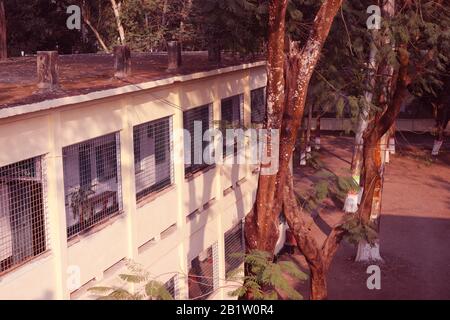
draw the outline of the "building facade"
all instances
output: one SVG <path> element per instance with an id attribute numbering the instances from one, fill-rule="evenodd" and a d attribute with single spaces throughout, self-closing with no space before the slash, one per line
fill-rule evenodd
<path id="1" fill-rule="evenodd" d="M 204 163 L 180 164 L 175 159 L 198 156 L 186 151 L 190 141 L 174 132 L 183 128 L 193 133 L 192 121 L 201 121 L 203 128 L 214 127 L 217 120 L 238 121 L 245 126 L 263 119 L 266 70 L 264 61 L 185 75 L 76 96 L 1 109 L 0 114 L 0 299 L 83 299 L 92 298 L 89 288 L 97 286 L 122 285 L 117 275 L 129 272 L 127 265 L 130 261 L 140 265 L 179 299 L 227 299 L 227 273 L 242 264 L 241 259 L 232 253 L 244 251 L 242 220 L 253 205 L 258 179 L 257 166 L 252 164 L 210 165 Z"/>

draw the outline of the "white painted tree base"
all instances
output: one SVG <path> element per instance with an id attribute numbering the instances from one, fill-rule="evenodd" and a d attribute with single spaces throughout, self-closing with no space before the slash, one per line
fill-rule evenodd
<path id="1" fill-rule="evenodd" d="M 396 149 L 395 138 L 390 138 L 389 141 L 389 152 L 394 155 L 395 155 L 396 151 Z"/>
<path id="2" fill-rule="evenodd" d="M 307 160 L 311 159 L 311 155 L 312 149 L 311 151 L 311 146 L 308 146 L 306 149 L 306 159 L 309 159 Z"/>
<path id="3" fill-rule="evenodd" d="M 358 206 L 361 202 L 362 196 L 363 195 L 364 187 L 360 187 L 360 189 L 358 195 Z"/>
<path id="4" fill-rule="evenodd" d="M 353 213 L 357 212 L 358 208 L 358 194 L 350 193 L 348 193 L 344 203 L 344 207 L 343 208 L 344 212 L 349 213 Z"/>
<path id="5" fill-rule="evenodd" d="M 383 262 L 383 260 L 380 254 L 380 250 L 379 243 L 377 243 L 372 246 L 365 241 L 361 241 L 358 245 L 357 254 L 355 260 L 357 262 Z"/>
<path id="6" fill-rule="evenodd" d="M 389 163 L 390 161 L 390 152 L 391 151 L 387 150 L 385 152 L 385 163 Z"/>
<path id="7" fill-rule="evenodd" d="M 431 155 L 433 156 L 437 156 L 439 153 L 441 147 L 443 143 L 443 141 L 441 141 L 435 140 L 434 143 Z"/>
<path id="8" fill-rule="evenodd" d="M 300 166 L 306 166 L 306 156 L 305 152 L 301 152 Z"/>
<path id="9" fill-rule="evenodd" d="M 315 150 L 320 150 L 320 137 L 315 137 L 314 144 Z"/>

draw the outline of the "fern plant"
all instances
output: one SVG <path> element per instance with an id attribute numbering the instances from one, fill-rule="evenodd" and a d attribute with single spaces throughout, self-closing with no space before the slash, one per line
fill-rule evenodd
<path id="1" fill-rule="evenodd" d="M 88 291 L 97 296 L 99 300 L 173 300 L 174 298 L 162 282 L 158 281 L 140 266 L 136 264 L 129 262 L 128 267 L 130 273 L 126 274 L 120 274 L 119 277 L 123 284 L 122 286 L 99 286 L 90 288 Z M 134 285 L 139 288 L 135 293 L 131 292 L 124 288 L 130 285 Z"/>
<path id="2" fill-rule="evenodd" d="M 249 267 L 251 271 L 251 275 L 239 275 L 239 270 L 232 271 L 229 275 L 229 279 L 238 281 L 244 283 L 230 293 L 230 296 L 241 297 L 248 293 L 256 300 L 277 300 L 280 292 L 284 293 L 290 299 L 298 300 L 303 299 L 302 295 L 294 288 L 286 277 L 286 274 L 298 280 L 303 281 L 307 280 L 308 276 L 298 268 L 296 264 L 290 261 L 286 261 L 272 262 L 272 256 L 267 252 L 258 250 L 254 250 L 247 254 L 241 254 L 237 253 L 232 255 L 244 256 L 244 261 Z"/>

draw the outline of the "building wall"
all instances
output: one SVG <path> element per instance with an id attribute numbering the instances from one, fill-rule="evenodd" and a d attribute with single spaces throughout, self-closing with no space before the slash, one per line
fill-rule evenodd
<path id="1" fill-rule="evenodd" d="M 162 282 L 179 273 L 178 286 L 181 298 L 187 296 L 187 284 L 188 260 L 216 242 L 218 246 L 219 258 L 218 268 L 220 285 L 224 285 L 223 235 L 231 227 L 239 222 L 251 208 L 254 200 L 257 183 L 257 177 L 247 165 L 237 166 L 216 165 L 207 171 L 185 180 L 184 165 L 175 161 L 174 168 L 174 184 L 136 205 L 135 175 L 133 153 L 133 126 L 168 116 L 173 116 L 173 128 L 182 128 L 182 111 L 206 104 L 212 103 L 214 120 L 220 120 L 220 99 L 243 93 L 244 99 L 244 123 L 250 123 L 250 91 L 266 85 L 265 67 L 261 63 L 251 66 L 210 76 L 206 73 L 189 80 L 86 102 L 0 119 L 0 167 L 36 156 L 44 155 L 47 175 L 46 184 L 49 250 L 31 261 L 0 276 L 0 299 L 74 299 L 89 298 L 88 287 L 116 283 L 118 274 L 126 272 L 126 258 L 143 265 L 151 274 L 160 276 Z M 123 213 L 68 241 L 66 231 L 62 147 L 119 131 L 120 137 L 121 186 L 123 202 Z M 175 158 L 183 155 L 183 137 L 174 135 L 173 140 Z M 224 298 L 226 294 L 219 289 L 212 297 Z M 198 215 L 190 216 L 197 209 Z"/>

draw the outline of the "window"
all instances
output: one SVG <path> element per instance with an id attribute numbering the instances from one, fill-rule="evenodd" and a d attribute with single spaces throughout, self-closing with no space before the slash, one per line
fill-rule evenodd
<path id="1" fill-rule="evenodd" d="M 237 146 L 236 139 L 229 140 L 226 136 L 226 129 L 239 128 L 242 126 L 243 114 L 243 94 L 221 100 L 221 128 L 223 136 L 224 145 L 223 146 L 223 153 L 224 157 L 225 157 L 237 152 Z M 231 145 L 235 148 L 229 148 L 230 151 L 227 152 L 227 146 Z"/>
<path id="2" fill-rule="evenodd" d="M 172 155 L 173 149 L 172 144 L 172 117 L 168 117 L 142 124 L 134 127 L 133 131 L 134 141 L 135 177 L 137 201 L 139 201 L 149 194 L 167 187 L 173 183 L 173 162 Z"/>
<path id="3" fill-rule="evenodd" d="M 70 238 L 104 221 L 111 216 L 117 213 L 122 209 L 121 191 L 120 187 L 119 136 L 117 132 L 63 148 L 63 161 L 64 187 L 66 203 L 67 235 Z"/>
<path id="4" fill-rule="evenodd" d="M 184 136 L 185 162 L 185 176 L 187 177 L 210 166 L 204 161 L 203 152 L 209 143 L 203 140 L 203 135 L 208 129 L 212 128 L 212 109 L 211 105 L 202 106 L 183 112 L 183 117 L 184 129 L 190 132 L 190 140 L 188 136 Z M 201 130 L 199 133 L 195 134 L 195 126 L 201 126 Z"/>
<path id="5" fill-rule="evenodd" d="M 178 297 L 177 278 L 177 276 L 174 276 L 168 280 L 164 285 L 164 287 L 174 300 L 176 300 Z"/>
<path id="6" fill-rule="evenodd" d="M 218 287 L 218 273 L 217 258 L 218 260 L 217 251 L 217 243 L 200 253 L 198 257 L 194 258 L 191 262 L 188 278 L 189 299 L 202 300 L 207 299 Z"/>
<path id="7" fill-rule="evenodd" d="M 243 254 L 245 253 L 245 246 L 243 228 L 243 221 L 225 233 L 224 239 L 225 243 L 225 269 L 227 278 L 231 272 L 240 267 L 244 260 Z"/>
<path id="8" fill-rule="evenodd" d="M 251 122 L 255 124 L 262 123 L 264 122 L 266 114 L 266 88 L 264 87 L 262 88 L 256 89 L 251 91 Z"/>
<path id="9" fill-rule="evenodd" d="M 0 274 L 7 271 L 44 252 L 48 249 L 47 244 L 46 232 L 47 224 L 45 212 L 46 206 L 43 164 L 43 157 L 36 157 L 5 166 L 0 167 Z"/>
<path id="10" fill-rule="evenodd" d="M 117 173 L 116 142 L 112 140 L 111 142 L 96 146 L 95 148 L 96 152 L 96 168 L 99 181 L 106 181 L 117 177 Z"/>

